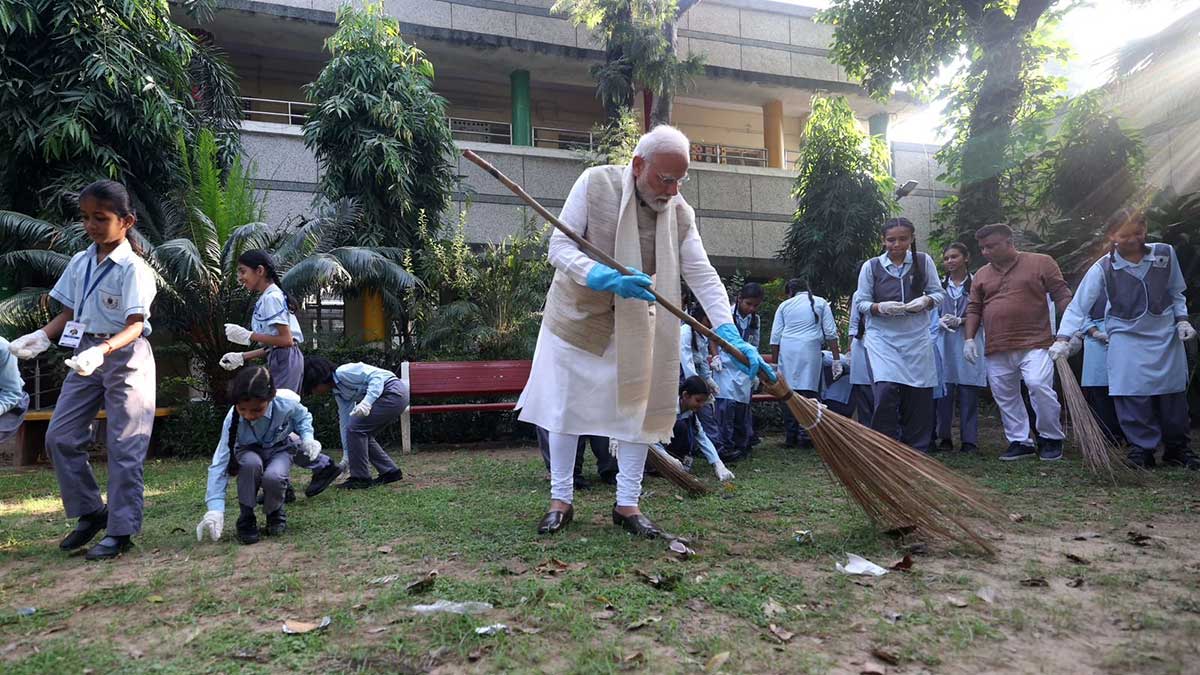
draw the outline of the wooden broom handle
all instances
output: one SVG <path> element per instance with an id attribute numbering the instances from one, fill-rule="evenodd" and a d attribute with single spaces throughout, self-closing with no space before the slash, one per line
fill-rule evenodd
<path id="1" fill-rule="evenodd" d="M 530 206 L 543 218 L 595 259 L 615 269 L 623 275 L 633 275 L 629 269 L 566 226 L 520 186 L 471 150 L 465 149 L 463 155 L 499 181 Z M 653 288 L 649 288 L 659 305 L 709 339 L 714 341 L 723 349 L 744 365 L 749 365 L 749 359 L 729 343 L 699 321 L 671 303 Z M 759 378 L 767 383 L 771 383 L 770 378 L 760 369 Z"/>

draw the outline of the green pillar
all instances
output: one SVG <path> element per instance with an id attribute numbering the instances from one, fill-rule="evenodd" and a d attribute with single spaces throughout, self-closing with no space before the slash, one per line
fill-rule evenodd
<path id="1" fill-rule="evenodd" d="M 889 117 L 888 113 L 880 113 L 870 117 L 868 121 L 870 134 L 873 136 L 882 136 L 885 140 L 887 136 Z"/>
<path id="2" fill-rule="evenodd" d="M 525 70 L 515 70 L 510 75 L 512 110 L 512 146 L 533 146 L 533 141 L 531 107 L 530 96 L 530 73 Z"/>

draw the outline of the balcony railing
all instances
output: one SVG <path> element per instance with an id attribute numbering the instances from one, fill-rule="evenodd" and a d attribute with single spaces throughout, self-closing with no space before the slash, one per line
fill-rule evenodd
<path id="1" fill-rule="evenodd" d="M 449 121 L 453 138 L 461 141 L 506 144 L 511 144 L 512 134 L 511 125 L 507 123 L 483 120 L 450 117 Z"/>
<path id="2" fill-rule="evenodd" d="M 595 140 L 592 132 L 567 129 L 544 127 L 533 127 L 533 143 L 534 147 L 573 150 L 592 150 L 595 146 Z"/>
<path id="3" fill-rule="evenodd" d="M 709 143 L 693 142 L 691 146 L 691 160 L 697 162 L 732 165 L 766 167 L 767 163 L 767 154 L 766 149 Z"/>
<path id="4" fill-rule="evenodd" d="M 299 126 L 305 123 L 307 114 L 316 106 L 303 102 L 260 98 L 242 97 L 243 114 L 245 119 L 251 121 L 266 122 Z"/>

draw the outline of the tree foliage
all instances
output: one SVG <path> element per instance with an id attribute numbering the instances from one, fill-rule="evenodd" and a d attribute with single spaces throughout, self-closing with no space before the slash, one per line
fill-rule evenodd
<path id="1" fill-rule="evenodd" d="M 531 219 L 520 233 L 507 237 L 499 244 L 487 244 L 478 254 L 468 245 L 461 220 L 449 238 L 437 238 L 424 228 L 420 235 L 427 239 L 419 259 L 412 261 L 424 284 L 408 289 L 416 328 L 418 354 L 440 358 L 476 360 L 528 358 L 536 344 L 545 293 L 554 271 L 546 257 L 548 228 Z"/>
<path id="2" fill-rule="evenodd" d="M 229 374 L 216 365 L 221 355 L 236 348 L 225 339 L 224 323 L 247 323 L 254 300 L 236 281 L 236 261 L 243 251 L 258 247 L 276 252 L 284 289 L 296 300 L 324 289 L 338 291 L 370 288 L 397 295 L 416 281 L 399 265 L 399 251 L 334 244 L 350 236 L 360 212 L 350 201 L 322 206 L 314 215 L 274 226 L 261 223 L 262 203 L 236 157 L 231 170 L 223 175 L 219 169 L 217 145 L 210 132 L 202 132 L 195 146 L 179 153 L 189 158 L 187 174 L 190 178 L 183 202 L 165 210 L 185 215 L 162 233 L 133 231 L 157 280 L 158 290 L 151 321 L 157 330 L 169 331 L 186 346 L 203 380 L 196 385 L 221 401 Z M 42 285 L 31 285 L 0 303 L 0 322 L 27 330 L 48 321 L 53 311 L 46 287 L 60 276 L 71 256 L 91 244 L 79 222 L 58 224 L 9 211 L 0 211 L 0 237 L 6 244 L 0 259 L 0 271 L 21 267 L 32 272 Z"/>
<path id="3" fill-rule="evenodd" d="M 793 275 L 810 280 L 815 290 L 825 294 L 833 301 L 851 295 L 857 284 L 857 263 L 875 254 L 879 245 L 879 225 L 896 210 L 893 179 L 890 174 L 888 149 L 882 139 L 868 135 L 859 126 L 847 101 L 842 97 L 817 98 L 813 100 L 811 115 L 806 125 L 793 193 L 797 206 L 782 249 L 776 254 L 791 266 Z"/>
<path id="4" fill-rule="evenodd" d="M 0 207 L 57 219 L 65 216 L 63 194 L 100 177 L 114 178 L 129 186 L 143 205 L 180 185 L 185 162 L 177 152 L 176 136 L 182 132 L 191 140 L 200 127 L 214 129 L 221 146 L 236 149 L 240 109 L 235 78 L 217 50 L 201 43 L 189 32 L 171 21 L 167 0 L 5 0 L 0 3 Z"/>
<path id="5" fill-rule="evenodd" d="M 371 3 L 360 10 L 347 5 L 337 11 L 338 29 L 325 43 L 331 57 L 314 82 L 306 87 L 308 100 L 315 105 L 303 128 L 306 147 L 313 151 L 323 167 L 319 190 L 330 200 L 353 197 L 362 207 L 362 221 L 352 237 L 362 245 L 404 248 L 417 244 L 418 214 L 425 213 L 435 218 L 447 208 L 457 185 L 455 147 L 447 120 L 445 99 L 432 91 L 434 68 L 419 49 L 406 43 L 400 35 L 398 20 L 388 17 L 381 3 Z"/>
<path id="6" fill-rule="evenodd" d="M 1076 4 L 1070 0 L 1054 11 L 1055 0 L 835 0 L 821 18 L 836 25 L 832 57 L 875 96 L 885 98 L 901 85 L 926 93 L 942 70 L 956 63 L 962 63 L 950 91 L 949 116 L 956 134 L 939 158 L 949 163 L 947 179 L 960 190 L 957 199 L 950 203 L 953 232 L 965 235 L 980 225 L 1006 219 L 1002 190 L 1006 172 L 1026 155 L 1014 146 L 1028 146 L 1039 133 L 1034 122 L 1045 113 L 1044 100 L 1054 81 L 1043 76 L 1040 70 L 1047 57 L 1062 52 L 1043 29 Z"/>

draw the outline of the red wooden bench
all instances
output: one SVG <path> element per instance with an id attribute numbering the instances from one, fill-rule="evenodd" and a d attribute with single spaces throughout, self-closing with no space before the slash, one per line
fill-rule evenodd
<path id="1" fill-rule="evenodd" d="M 443 398 L 473 396 L 517 396 L 524 388 L 531 370 L 531 360 L 513 360 L 509 361 L 428 362 L 405 362 L 401 364 L 400 379 L 408 384 L 411 402 L 421 398 Z M 401 417 L 402 452 L 406 454 L 412 452 L 411 435 L 411 415 L 459 412 L 502 412 L 515 410 L 516 400 L 483 403 L 429 404 L 411 404 Z M 753 395 L 753 401 L 768 401 L 775 399 L 768 394 Z"/>

